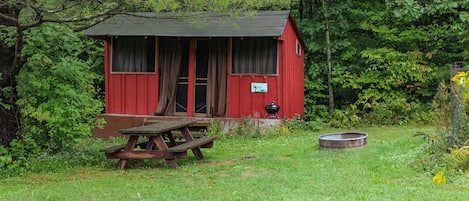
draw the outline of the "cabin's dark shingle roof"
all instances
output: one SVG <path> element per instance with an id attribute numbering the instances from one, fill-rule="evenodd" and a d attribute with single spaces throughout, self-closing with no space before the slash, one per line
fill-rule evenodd
<path id="1" fill-rule="evenodd" d="M 161 36 L 184 37 L 251 37 L 274 36 L 281 36 L 289 16 L 289 11 L 257 11 L 256 16 L 246 16 L 230 18 L 225 16 L 218 15 L 198 16 L 178 16 L 174 14 L 162 13 L 158 14 L 154 13 L 134 13 L 126 15 L 124 14 L 116 15 L 96 25 L 91 27 L 85 31 L 85 35 L 92 36 Z"/>

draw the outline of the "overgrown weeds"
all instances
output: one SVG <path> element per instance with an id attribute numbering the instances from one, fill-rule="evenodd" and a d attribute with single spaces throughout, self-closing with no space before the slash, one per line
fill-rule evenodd
<path id="1" fill-rule="evenodd" d="M 290 135 L 298 134 L 302 133 L 306 131 L 317 131 L 323 128 L 322 122 L 318 121 L 306 121 L 303 117 L 299 116 L 292 117 L 294 118 L 284 120 L 278 124 L 270 125 L 271 126 L 261 125 L 261 119 L 255 118 L 247 118 L 240 121 L 234 124 L 226 125 L 230 127 L 224 131 L 223 125 L 219 122 L 214 120 L 210 122 L 210 126 L 207 132 L 208 135 L 222 139 L 229 137 L 250 137 L 255 138 L 270 137 Z"/>
<path id="2" fill-rule="evenodd" d="M 456 90 L 454 85 L 448 85 L 442 82 L 439 86 L 437 95 L 434 97 L 433 105 L 435 109 L 434 116 L 434 120 L 433 124 L 437 131 L 431 134 L 419 133 L 415 136 L 422 136 L 427 142 L 420 147 L 420 152 L 416 161 L 416 167 L 433 174 L 435 183 L 446 183 L 446 177 L 455 174 L 469 170 L 469 125 L 467 119 L 467 106 L 469 106 L 469 101 L 465 100 L 464 96 L 468 93 L 467 88 L 465 91 L 461 86 L 460 90 Z M 459 74 L 455 77 L 467 76 L 465 73 Z M 457 96 L 458 93 L 462 93 L 462 96 Z"/>

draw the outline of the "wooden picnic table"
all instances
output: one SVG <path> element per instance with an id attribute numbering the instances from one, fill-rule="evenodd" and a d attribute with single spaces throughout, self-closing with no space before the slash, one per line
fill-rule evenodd
<path id="1" fill-rule="evenodd" d="M 138 127 L 119 130 L 121 134 L 128 137 L 128 142 L 124 145 L 113 146 L 102 150 L 101 151 L 105 152 L 107 158 L 115 158 L 119 159 L 118 167 L 123 170 L 130 159 L 164 159 L 170 168 L 178 168 L 176 158 L 183 158 L 187 156 L 187 150 L 191 149 L 194 155 L 198 159 L 203 159 L 203 155 L 200 148 L 212 148 L 215 137 L 205 137 L 194 139 L 189 130 L 189 126 L 195 123 L 197 121 L 165 121 L 157 123 Z M 181 133 L 185 141 L 181 142 L 176 141 L 176 140 L 170 131 L 179 130 Z M 145 138 L 140 141 L 139 138 Z"/>

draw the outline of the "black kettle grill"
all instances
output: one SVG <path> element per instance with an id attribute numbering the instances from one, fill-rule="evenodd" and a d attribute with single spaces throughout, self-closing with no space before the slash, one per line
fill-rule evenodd
<path id="1" fill-rule="evenodd" d="M 277 114 L 280 108 L 279 104 L 278 106 L 273 100 L 271 103 L 266 105 L 265 108 L 265 109 L 267 113 L 266 118 L 274 118 L 278 119 L 278 115 Z"/>

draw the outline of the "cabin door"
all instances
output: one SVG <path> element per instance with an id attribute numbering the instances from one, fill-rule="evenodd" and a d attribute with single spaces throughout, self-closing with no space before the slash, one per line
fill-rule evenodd
<path id="1" fill-rule="evenodd" d="M 176 100 L 176 114 L 184 115 L 207 116 L 207 87 L 208 65 L 208 40 L 185 40 L 184 43 L 183 54 L 181 64 L 181 69 L 178 80 L 178 84 Z M 193 51 L 191 51 L 191 46 L 193 46 Z M 189 61 L 194 60 L 194 63 Z"/>
<path id="2" fill-rule="evenodd" d="M 207 117 L 224 116 L 226 112 L 226 98 L 227 58 L 227 40 L 184 40 L 183 50 L 181 64 L 181 70 L 179 74 L 175 106 L 175 113 L 181 115 Z"/>
<path id="3" fill-rule="evenodd" d="M 195 69 L 194 86 L 195 84 L 194 103 L 194 112 L 196 116 L 207 116 L 207 89 L 208 67 L 208 60 L 209 56 L 208 47 L 208 40 L 197 40 L 196 47 Z"/>

